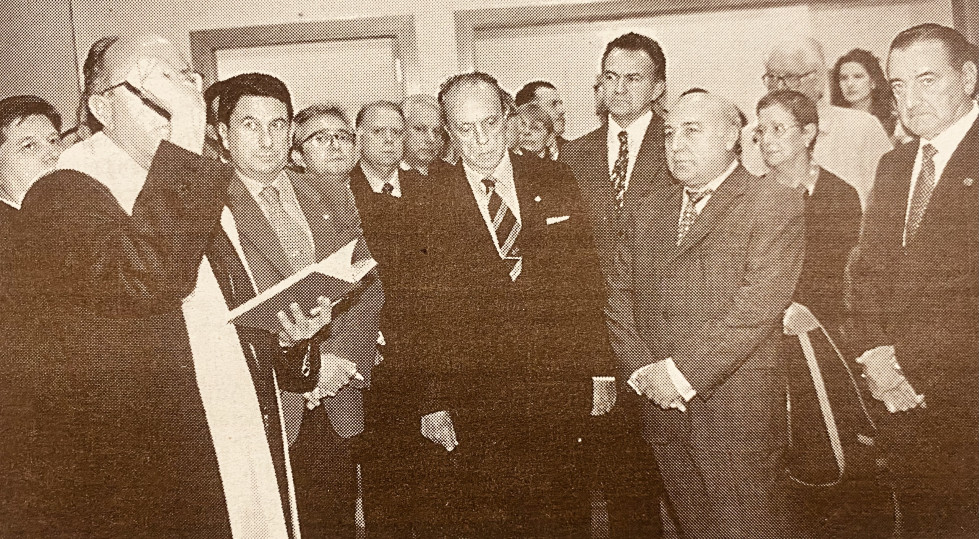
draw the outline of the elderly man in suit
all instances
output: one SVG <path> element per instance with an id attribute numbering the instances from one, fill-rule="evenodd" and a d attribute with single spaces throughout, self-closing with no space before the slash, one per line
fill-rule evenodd
<path id="1" fill-rule="evenodd" d="M 739 164 L 735 150 L 741 126 L 737 108 L 710 93 L 690 93 L 680 98 L 665 121 L 665 147 L 668 166 L 677 183 L 661 190 L 652 219 L 637 225 L 637 278 L 656 285 L 638 289 L 636 310 L 642 333 L 656 361 L 633 372 L 629 384 L 652 401 L 644 413 L 644 436 L 653 447 L 665 482 L 668 502 L 675 510 L 683 537 L 752 538 L 785 536 L 779 483 L 785 436 L 785 370 L 778 357 L 782 313 L 791 301 L 804 254 L 802 193 L 751 175 Z"/>
<path id="2" fill-rule="evenodd" d="M 588 491 L 581 481 L 579 438 L 590 413 L 605 413 L 612 403 L 594 391 L 599 385 L 592 376 L 611 374 L 611 353 L 601 312 L 603 285 L 589 227 L 569 170 L 564 164 L 514 155 L 507 150 L 505 131 L 512 108 L 494 77 L 479 72 L 454 76 L 444 83 L 439 95 L 450 134 L 463 160 L 432 183 L 419 211 L 425 216 L 424 270 L 416 282 L 420 289 L 417 313 L 408 321 L 420 330 L 406 344 L 406 356 L 418 365 L 421 400 L 418 407 L 422 435 L 438 445 L 446 465 L 441 478 L 456 485 L 441 492 L 441 511 L 451 517 L 446 532 L 453 536 L 577 537 L 588 533 Z"/>
<path id="3" fill-rule="evenodd" d="M 236 174 L 229 186 L 231 215 L 239 248 L 256 289 L 265 290 L 304 267 L 328 256 L 354 239 L 360 244 L 353 257 L 371 256 L 364 243 L 355 208 L 347 197 L 327 197 L 311 185 L 310 178 L 287 173 L 285 167 L 289 155 L 292 118 L 291 96 L 285 84 L 270 75 L 250 73 L 226 80 L 218 112 L 219 130 Z M 356 537 L 354 516 L 357 491 L 358 436 L 363 430 L 362 390 L 368 385 L 377 352 L 378 318 L 384 295 L 375 272 L 365 277 L 364 289 L 337 306 L 328 336 L 320 344 L 321 367 L 317 387 L 305 395 L 283 392 L 283 415 L 291 444 L 290 451 L 295 476 L 297 504 L 302 534 L 311 537 Z"/>
<path id="4" fill-rule="evenodd" d="M 563 137 L 566 127 L 566 114 L 564 102 L 556 87 L 550 82 L 540 80 L 527 83 L 514 96 L 516 106 L 520 107 L 528 103 L 536 103 L 551 116 L 555 137 L 553 146 L 549 148 L 548 154 L 551 159 L 559 159 L 564 147 L 568 140 Z"/>
<path id="5" fill-rule="evenodd" d="M 608 429 L 595 449 L 608 505 L 610 528 L 613 537 L 631 537 L 639 530 L 645 530 L 645 536 L 659 533 L 658 493 L 660 482 L 651 450 L 642 440 L 639 431 L 639 409 L 643 401 L 625 386 L 625 381 L 634 370 L 653 361 L 647 346 L 639 336 L 634 319 L 634 288 L 653 284 L 634 281 L 635 263 L 633 248 L 636 224 L 651 219 L 655 192 L 669 182 L 662 142 L 663 120 L 651 107 L 665 92 L 665 57 L 659 44 L 646 36 L 629 32 L 608 43 L 602 59 L 601 98 L 609 118 L 601 127 L 568 144 L 561 159 L 571 167 L 579 184 L 595 236 L 609 295 L 606 304 L 607 323 L 618 362 L 618 407 L 606 421 Z"/>
<path id="6" fill-rule="evenodd" d="M 972 97 L 977 81 L 977 60 L 967 39 L 953 29 L 927 23 L 901 32 L 891 43 L 887 69 L 903 124 L 916 138 L 882 157 L 860 245 L 860 257 L 854 269 L 853 285 L 857 348 L 864 351 L 859 358 L 873 396 L 883 404 L 876 407 L 881 440 L 894 478 L 905 537 L 975 536 L 979 527 L 977 516 L 979 386 L 976 373 L 979 299 L 979 223 L 976 164 L 979 160 L 979 107 Z"/>
<path id="7" fill-rule="evenodd" d="M 95 134 L 62 153 L 57 170 L 37 181 L 25 197 L 14 236 L 19 244 L 10 276 L 19 323 L 4 334 L 26 359 L 35 392 L 29 458 L 25 463 L 29 498 L 13 522 L 15 536 L 124 536 L 289 537 L 296 533 L 290 480 L 275 386 L 309 390 L 315 382 L 320 358 L 315 334 L 329 321 L 329 308 L 321 317 L 285 319 L 278 339 L 267 331 L 238 330 L 227 322 L 233 291 L 242 289 L 227 269 L 236 258 L 226 256 L 226 236 L 217 227 L 227 195 L 229 170 L 202 155 L 205 113 L 199 78 L 168 40 L 152 35 L 133 39 L 105 38 L 94 45 L 86 63 L 83 108 Z"/>
<path id="8" fill-rule="evenodd" d="M 400 167 L 403 171 L 414 170 L 426 177 L 432 173 L 432 168 L 441 166 L 444 162 L 441 158 L 445 155 L 446 137 L 439 105 L 435 97 L 427 94 L 415 94 L 405 98 L 401 105 L 405 121 L 404 155 Z"/>

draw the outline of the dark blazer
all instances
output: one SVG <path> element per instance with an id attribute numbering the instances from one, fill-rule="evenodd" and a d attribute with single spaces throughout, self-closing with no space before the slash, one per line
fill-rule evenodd
<path id="1" fill-rule="evenodd" d="M 399 257 L 403 248 L 403 242 L 399 241 L 401 228 L 406 215 L 406 208 L 416 202 L 421 186 L 431 181 L 414 170 L 406 171 L 398 169 L 399 181 L 402 194 L 400 198 L 382 194 L 374 193 L 359 164 L 351 172 L 350 185 L 361 219 L 365 238 L 381 268 L 382 278 L 387 277 L 385 268 L 397 267 Z"/>
<path id="2" fill-rule="evenodd" d="M 422 290 L 421 311 L 411 325 L 424 329 L 410 357 L 423 365 L 427 386 L 421 414 L 447 409 L 458 416 L 457 428 L 465 429 L 467 421 L 479 423 L 481 418 L 507 416 L 510 402 L 514 410 L 526 407 L 573 422 L 589 416 L 593 375 L 611 374 L 610 350 L 601 311 L 604 297 L 599 266 L 581 200 L 567 167 L 560 163 L 511 154 L 522 225 L 516 246 L 523 259 L 522 272 L 514 283 L 509 276 L 511 264 L 501 260 L 481 215 L 461 163 L 449 170 L 449 174 L 432 182 L 421 212 L 426 219 L 423 273 L 417 285 Z M 568 219 L 547 225 L 549 217 Z"/>
<path id="3" fill-rule="evenodd" d="M 635 161 L 623 207 L 621 221 L 618 215 L 608 169 L 607 124 L 567 144 L 561 154 L 561 160 L 570 166 L 579 185 L 591 225 L 594 231 L 596 245 L 609 291 L 608 322 L 612 344 L 619 357 L 619 378 L 624 381 L 636 369 L 653 361 L 636 331 L 631 308 L 633 290 L 646 284 L 634 280 L 632 273 L 621 275 L 623 269 L 615 266 L 617 244 L 620 232 L 625 246 L 635 243 L 636 224 L 649 222 L 655 209 L 656 193 L 670 183 L 665 160 L 663 136 L 663 119 L 654 113 Z M 629 260 L 624 271 L 631 272 L 633 264 Z"/>
<path id="4" fill-rule="evenodd" d="M 671 357 L 698 395 L 683 414 L 650 406 L 647 418 L 651 427 L 649 434 L 656 442 L 743 439 L 746 447 L 783 441 L 777 421 L 779 406 L 784 415 L 784 403 L 776 397 L 784 391 L 784 371 L 777 358 L 782 312 L 790 302 L 801 267 L 804 252 L 802 195 L 767 179 L 753 177 L 740 165 L 714 194 L 678 247 L 676 237 L 683 195 L 679 185 L 667 188 L 661 208 L 650 222 L 639 225 L 637 236 L 649 240 L 637 243 L 637 278 L 651 284 L 637 291 L 637 315 L 643 335 L 657 360 Z"/>
<path id="5" fill-rule="evenodd" d="M 377 351 L 378 316 L 384 300 L 382 287 L 375 270 L 365 277 L 365 287 L 356 294 L 336 307 L 328 332 L 320 346 L 321 353 L 330 353 L 354 362 L 366 381 L 355 381 L 340 390 L 336 396 L 323 401 L 333 427 L 341 437 L 350 437 L 362 424 L 363 408 L 360 390 L 369 382 Z M 241 180 L 235 177 L 229 185 L 230 205 L 247 262 L 259 290 L 264 291 L 294 273 L 278 239 L 261 210 Z M 362 240 L 354 254 L 355 259 L 372 256 L 363 241 L 356 209 L 346 198 L 324 196 L 311 184 L 312 178 L 304 175 L 288 174 L 313 236 L 316 260 L 322 260 L 354 239 Z M 299 432 L 306 401 L 301 394 L 286 392 L 282 396 L 283 414 L 289 439 L 294 441 Z"/>
<path id="6" fill-rule="evenodd" d="M 637 225 L 637 237 L 645 239 L 637 244 L 637 279 L 649 285 L 637 288 L 637 315 L 641 332 L 657 360 L 671 358 L 698 395 L 686 404 L 687 411 L 663 410 L 648 402 L 644 412 L 644 437 L 654 445 L 666 485 L 683 526 L 696 536 L 711 536 L 707 530 L 739 529 L 746 538 L 781 532 L 781 500 L 776 487 L 781 452 L 785 442 L 785 367 L 779 355 L 782 313 L 791 300 L 804 256 L 802 195 L 769 179 L 753 177 L 740 165 L 715 192 L 678 247 L 676 240 L 683 196 L 679 184 L 666 189 L 651 221 Z M 703 478 L 689 483 L 689 475 Z"/>
<path id="7" fill-rule="evenodd" d="M 0 244 L 8 244 L 13 221 L 16 217 L 18 210 L 12 206 L 0 200 Z"/>
<path id="8" fill-rule="evenodd" d="M 8 282 L 20 307 L 9 333 L 31 376 L 33 428 L 29 440 L 30 460 L 15 465 L 26 477 L 28 501 L 16 521 L 25 536 L 155 536 L 230 537 L 231 531 L 216 458 L 201 399 L 181 306 L 183 298 L 193 290 L 203 254 L 211 248 L 212 234 L 224 204 L 230 173 L 224 166 L 164 142 L 159 147 L 130 217 L 102 183 L 74 170 L 58 170 L 38 180 L 26 195 L 14 239 L 18 244 Z M 277 362 L 278 347 L 270 333 L 253 342 L 256 358 L 268 366 Z"/>
<path id="9" fill-rule="evenodd" d="M 917 392 L 927 396 L 929 408 L 942 409 L 946 405 L 975 414 L 977 387 L 976 364 L 977 350 L 977 307 L 979 303 L 979 184 L 979 134 L 976 122 L 951 157 L 932 195 L 918 230 L 906 247 L 901 247 L 912 169 L 919 143 L 917 139 L 900 146 L 882 157 L 859 245 L 860 257 L 853 270 L 853 286 L 857 353 L 883 345 L 893 345 L 905 376 Z"/>
<path id="10" fill-rule="evenodd" d="M 862 213 L 858 195 L 855 189 L 828 171 L 820 169 L 812 195 L 806 197 L 804 216 L 805 222 L 806 253 L 793 300 L 808 307 L 826 328 L 837 331 L 845 316 L 844 295 L 844 275 L 849 255 L 858 242 Z"/>

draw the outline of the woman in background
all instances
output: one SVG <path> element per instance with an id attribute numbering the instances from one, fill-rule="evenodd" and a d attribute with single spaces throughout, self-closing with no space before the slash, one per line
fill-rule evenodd
<path id="1" fill-rule="evenodd" d="M 907 137 L 900 125 L 896 113 L 893 93 L 877 58 L 869 51 L 857 48 L 850 51 L 837 60 L 830 77 L 831 103 L 837 106 L 862 110 L 876 116 L 895 145 L 904 141 Z"/>
<path id="2" fill-rule="evenodd" d="M 556 135 L 551 116 L 541 107 L 535 103 L 527 103 L 517 108 L 517 114 L 520 120 L 520 132 L 517 152 L 526 155 L 535 155 L 543 159 L 553 159 L 556 155 Z"/>

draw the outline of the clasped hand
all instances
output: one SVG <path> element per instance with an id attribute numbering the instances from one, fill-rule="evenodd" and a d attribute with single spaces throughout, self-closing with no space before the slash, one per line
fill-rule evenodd
<path id="1" fill-rule="evenodd" d="M 200 75 L 191 71 L 186 67 L 177 67 L 160 58 L 149 57 L 139 59 L 125 80 L 152 102 L 165 110 L 170 116 L 170 142 L 196 153 L 200 153 L 203 145 L 205 128 L 205 107 L 202 91 L 202 81 Z"/>
<path id="2" fill-rule="evenodd" d="M 652 363 L 636 370 L 629 378 L 628 383 L 638 394 L 646 396 L 662 409 L 679 409 L 682 413 L 686 411 L 683 397 L 679 394 L 670 376 L 665 360 Z"/>
<path id="3" fill-rule="evenodd" d="M 451 418 L 447 411 L 439 411 L 422 416 L 421 421 L 421 434 L 426 438 L 435 443 L 443 446 L 447 451 L 451 451 L 459 445 L 456 436 Z"/>
<path id="4" fill-rule="evenodd" d="M 336 396 L 340 389 L 349 384 L 352 380 L 357 379 L 363 380 L 363 377 L 359 374 L 355 363 L 331 353 L 321 354 L 321 366 L 317 386 L 311 391 L 303 394 L 306 399 L 307 408 L 313 409 L 320 405 L 322 399 Z"/>
<path id="5" fill-rule="evenodd" d="M 863 377 L 867 379 L 868 385 L 874 398 L 883 402 L 890 413 L 906 411 L 918 407 L 925 407 L 924 395 L 918 395 L 905 377 L 897 361 L 894 346 L 881 346 L 865 352 L 855 361 L 863 366 Z"/>

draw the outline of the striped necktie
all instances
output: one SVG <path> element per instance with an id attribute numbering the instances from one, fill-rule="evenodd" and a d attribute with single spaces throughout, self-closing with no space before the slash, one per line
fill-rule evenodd
<path id="1" fill-rule="evenodd" d="M 911 241 L 920 225 L 933 191 L 937 183 L 936 168 L 934 158 L 938 151 L 932 144 L 924 144 L 922 148 L 922 156 L 921 167 L 910 204 L 905 230 L 905 245 Z"/>
<path id="2" fill-rule="evenodd" d="M 678 228 L 677 245 L 680 245 L 684 237 L 688 233 L 699 213 L 696 207 L 698 203 L 714 191 L 710 189 L 706 189 L 699 191 L 684 189 L 684 192 L 688 200 L 684 207 Z"/>
<path id="3" fill-rule="evenodd" d="M 496 181 L 492 177 L 488 177 L 482 180 L 489 198 L 488 205 L 489 214 L 496 234 L 498 248 L 501 258 L 515 256 L 515 244 L 521 228 L 520 224 L 511 210 L 496 191 Z"/>

